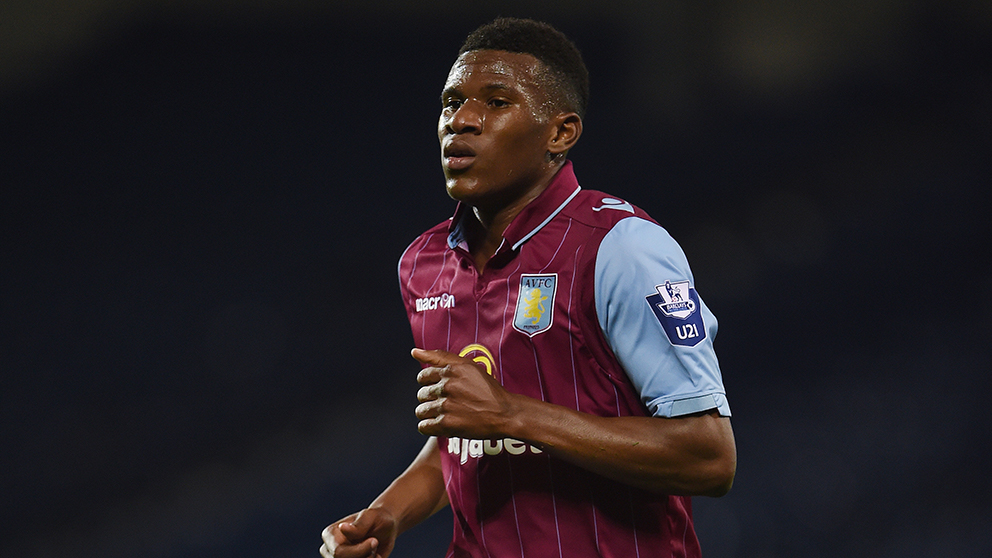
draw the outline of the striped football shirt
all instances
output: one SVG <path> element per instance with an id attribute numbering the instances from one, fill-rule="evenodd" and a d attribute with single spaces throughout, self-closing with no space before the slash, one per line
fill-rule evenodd
<path id="1" fill-rule="evenodd" d="M 695 291 L 693 278 L 684 254 L 672 237 L 641 209 L 613 196 L 580 188 L 568 161 L 544 192 L 520 212 L 504 233 L 504 241 L 481 274 L 476 270 L 463 235 L 462 219 L 473 218 L 470 208 L 460 203 L 453 218 L 426 231 L 407 248 L 399 262 L 400 287 L 417 347 L 451 351 L 474 359 L 509 391 L 598 416 L 646 416 L 673 417 L 712 409 L 731 415 L 713 345 L 718 322 Z M 555 458 L 531 444 L 514 439 L 476 440 L 438 438 L 445 484 L 454 517 L 453 537 L 447 557 L 579 558 L 584 557 L 700 557 L 689 497 L 657 495 L 605 478 Z"/>

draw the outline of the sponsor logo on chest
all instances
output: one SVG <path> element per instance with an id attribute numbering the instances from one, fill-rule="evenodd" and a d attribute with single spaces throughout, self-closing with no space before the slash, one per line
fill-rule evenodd
<path id="1" fill-rule="evenodd" d="M 514 456 L 522 455 L 526 453 L 537 454 L 544 453 L 537 447 L 515 439 L 510 438 L 491 440 L 477 440 L 463 439 L 456 437 L 449 437 L 447 443 L 446 450 L 449 455 L 458 456 L 459 462 L 463 465 L 467 463 L 469 458 L 476 459 L 480 458 L 484 455 L 495 456 L 504 453 Z"/>
<path id="2" fill-rule="evenodd" d="M 521 276 L 513 322 L 514 329 L 531 337 L 548 330 L 553 323 L 557 273 L 550 274 L 525 274 Z"/>

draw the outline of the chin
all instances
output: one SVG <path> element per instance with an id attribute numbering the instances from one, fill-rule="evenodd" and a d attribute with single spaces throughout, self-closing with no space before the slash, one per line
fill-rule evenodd
<path id="1" fill-rule="evenodd" d="M 474 198 L 478 188 L 476 182 L 462 177 L 463 178 L 446 178 L 446 189 L 448 194 L 452 199 L 469 203 Z"/>

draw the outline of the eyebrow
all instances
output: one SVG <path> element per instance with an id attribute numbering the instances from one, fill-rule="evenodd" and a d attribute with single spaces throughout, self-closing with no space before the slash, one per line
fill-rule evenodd
<path id="1" fill-rule="evenodd" d="M 440 97 L 441 102 L 444 102 L 445 99 L 453 96 L 457 96 L 462 97 L 461 93 L 459 89 L 450 87 L 442 90 Z"/>
<path id="2" fill-rule="evenodd" d="M 511 87 L 501 82 L 493 82 L 482 87 L 482 90 L 486 92 L 491 91 L 507 91 L 511 90 Z M 464 95 L 459 87 L 448 87 L 441 92 L 440 99 L 442 101 L 450 96 L 464 97 Z"/>

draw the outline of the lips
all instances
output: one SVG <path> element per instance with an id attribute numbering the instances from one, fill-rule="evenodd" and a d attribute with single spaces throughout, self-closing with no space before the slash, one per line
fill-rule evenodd
<path id="1" fill-rule="evenodd" d="M 474 161 L 476 154 L 474 150 L 463 142 L 457 142 L 453 141 L 444 146 L 443 151 L 443 158 L 444 166 L 450 170 L 461 170 L 469 167 Z"/>

